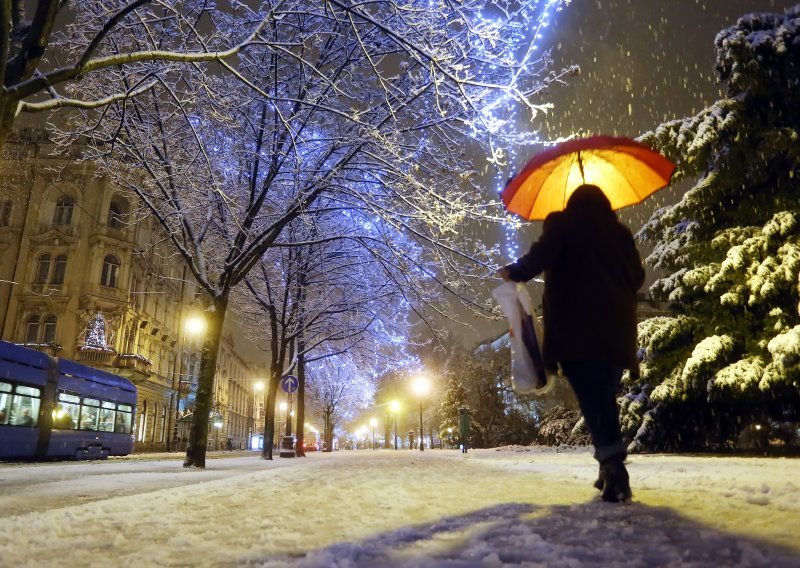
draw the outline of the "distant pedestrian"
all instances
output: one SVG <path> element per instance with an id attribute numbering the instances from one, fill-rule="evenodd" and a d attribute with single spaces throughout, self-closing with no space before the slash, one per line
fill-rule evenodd
<path id="1" fill-rule="evenodd" d="M 560 365 L 576 395 L 595 447 L 595 457 L 600 464 L 599 478 L 595 484 L 606 502 L 628 501 L 631 497 L 628 473 L 624 464 L 627 454 L 621 435 L 616 395 L 624 368 L 638 375 L 638 362 L 636 358 L 636 292 L 644 282 L 645 274 L 630 230 L 619 222 L 602 190 L 595 185 L 581 185 L 571 196 L 564 211 L 552 213 L 545 218 L 541 238 L 516 262 L 500 269 L 499 274 L 504 280 L 526 281 L 543 272 L 545 283 L 543 302 L 544 330 L 543 346 L 545 365 L 549 371 L 556 371 Z"/>

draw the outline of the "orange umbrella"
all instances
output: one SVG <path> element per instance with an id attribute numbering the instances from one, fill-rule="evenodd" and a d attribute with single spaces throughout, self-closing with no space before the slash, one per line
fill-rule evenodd
<path id="1" fill-rule="evenodd" d="M 502 198 L 507 210 L 529 220 L 542 220 L 551 212 L 563 210 L 573 191 L 582 184 L 592 184 L 600 187 L 609 199 L 614 210 L 639 203 L 654 192 L 666 186 L 669 182 L 675 166 L 670 160 L 643 144 L 627 138 L 603 136 L 594 136 L 586 138 L 570 140 L 535 155 L 525 166 L 520 173 L 509 181 L 502 193 Z"/>

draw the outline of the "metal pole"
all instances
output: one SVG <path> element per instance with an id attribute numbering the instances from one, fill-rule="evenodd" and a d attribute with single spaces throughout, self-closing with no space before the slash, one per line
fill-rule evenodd
<path id="1" fill-rule="evenodd" d="M 175 421 L 173 433 L 173 440 L 176 452 L 180 452 L 180 446 L 178 438 L 179 428 L 180 408 L 182 375 L 184 368 L 183 354 L 184 350 L 184 342 L 186 341 L 185 330 L 184 332 L 179 351 L 178 380 L 175 413 Z"/>
<path id="2" fill-rule="evenodd" d="M 424 436 L 423 429 L 422 406 L 422 399 L 420 396 L 419 406 L 420 428 L 420 451 L 424 451 Z"/>
<path id="3" fill-rule="evenodd" d="M 291 413 L 293 398 L 290 392 L 287 397 L 288 399 L 286 418 L 286 427 L 285 432 L 286 436 L 291 436 Z"/>
<path id="4" fill-rule="evenodd" d="M 395 413 L 394 420 L 394 449 L 397 450 L 398 448 L 397 427 L 397 417 Z"/>

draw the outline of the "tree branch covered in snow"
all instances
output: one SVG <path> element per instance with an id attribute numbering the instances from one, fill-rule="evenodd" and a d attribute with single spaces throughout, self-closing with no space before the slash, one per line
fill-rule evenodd
<path id="1" fill-rule="evenodd" d="M 435 326 L 435 316 L 451 316 L 443 298 L 453 299 L 484 315 L 488 306 L 474 301 L 476 284 L 490 276 L 496 251 L 465 231 L 467 225 L 498 220 L 500 208 L 473 176 L 486 159 L 502 161 L 506 147 L 528 141 L 535 133 L 513 133 L 509 127 L 518 109 L 538 110 L 540 88 L 549 82 L 547 54 L 533 55 L 530 36 L 562 3 L 554 0 L 525 3 L 476 1 L 463 4 L 389 0 L 369 4 L 288 0 L 247 16 L 253 21 L 266 22 L 252 42 L 215 72 L 203 64 L 177 66 L 167 61 L 143 63 L 134 68 L 109 68 L 103 80 L 87 75 L 80 87 L 87 97 L 110 98 L 122 86 L 127 92 L 153 81 L 157 84 L 136 97 L 117 100 L 103 109 L 78 109 L 59 138 L 66 146 L 78 138 L 86 138 L 109 176 L 136 194 L 164 228 L 213 306 L 214 317 L 224 317 L 231 291 L 273 253 L 300 245 L 339 243 L 354 262 L 364 262 L 402 296 L 402 307 Z M 142 21 L 144 31 L 106 42 L 110 54 L 188 42 L 178 31 L 193 32 L 165 20 Z M 237 4 L 237 12 L 196 13 L 213 26 L 216 43 L 233 46 L 251 41 L 252 30 L 240 24 L 247 7 Z M 203 420 L 202 402 L 208 388 L 199 388 L 197 420 Z M 203 439 L 204 424 L 195 424 L 192 431 Z M 305 225 L 315 226 L 317 233 L 299 230 Z"/>

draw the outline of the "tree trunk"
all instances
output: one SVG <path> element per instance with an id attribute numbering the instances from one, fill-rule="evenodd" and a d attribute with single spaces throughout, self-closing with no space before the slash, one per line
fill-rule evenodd
<path id="1" fill-rule="evenodd" d="M 384 416 L 384 449 L 391 449 L 393 443 L 392 428 L 393 424 L 390 417 Z"/>
<path id="2" fill-rule="evenodd" d="M 325 451 L 328 452 L 333 452 L 333 436 L 332 427 L 333 429 L 332 420 L 332 411 L 326 413 L 325 420 L 325 432 L 324 443 L 326 448 Z"/>
<path id="3" fill-rule="evenodd" d="M 295 453 L 296 457 L 305 457 L 304 446 L 304 439 L 305 423 L 304 419 L 305 403 L 305 358 L 303 352 L 305 348 L 305 343 L 302 339 L 298 341 L 298 379 L 297 404 L 297 431 Z"/>
<path id="4" fill-rule="evenodd" d="M 218 353 L 221 343 L 222 330 L 228 304 L 228 293 L 216 297 L 211 310 L 206 310 L 206 334 L 203 344 L 197 394 L 196 393 L 195 406 L 184 465 L 184 467 L 205 468 L 205 461 L 207 445 L 209 422 L 209 416 L 213 401 L 213 395 Z"/>
<path id="5" fill-rule="evenodd" d="M 264 441 L 261 458 L 267 460 L 273 460 L 273 442 L 275 435 L 275 406 L 277 395 L 277 390 L 279 385 L 281 373 L 273 367 L 268 385 L 265 412 Z"/>

